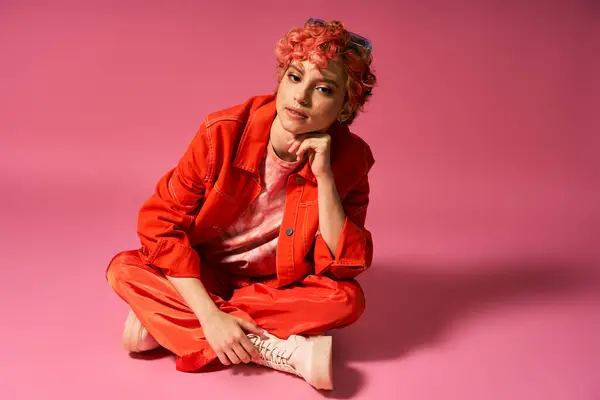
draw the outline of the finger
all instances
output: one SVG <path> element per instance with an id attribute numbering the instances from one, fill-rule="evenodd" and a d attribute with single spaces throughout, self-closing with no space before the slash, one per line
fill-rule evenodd
<path id="1" fill-rule="evenodd" d="M 294 150 L 298 147 L 295 143 L 291 143 L 293 144 L 289 145 L 287 150 L 288 152 L 293 154 L 296 151 Z"/>
<path id="2" fill-rule="evenodd" d="M 301 140 L 294 140 L 290 145 L 288 149 L 289 154 L 290 153 L 293 153 L 298 149 L 302 142 Z"/>
<path id="3" fill-rule="evenodd" d="M 248 363 L 252 360 L 252 356 L 246 351 L 245 347 L 241 346 L 240 344 L 236 344 L 232 346 L 233 351 L 235 352 L 238 357 L 242 362 L 247 364 Z"/>
<path id="4" fill-rule="evenodd" d="M 230 365 L 230 362 L 226 355 L 221 351 L 217 351 L 219 352 L 215 352 L 218 358 L 223 365 Z"/>
<path id="5" fill-rule="evenodd" d="M 239 358 L 233 350 L 234 349 L 230 348 L 226 350 L 225 351 L 225 352 L 230 361 L 234 364 L 238 364 L 240 363 L 240 359 Z"/>
<path id="6" fill-rule="evenodd" d="M 296 152 L 298 158 L 302 157 L 308 150 L 313 149 L 314 149 L 315 145 L 315 144 L 312 140 L 308 139 L 303 142 L 299 147 L 299 148 Z"/>
<path id="7" fill-rule="evenodd" d="M 261 328 L 252 323 L 247 321 L 240 318 L 239 317 L 238 322 L 239 324 L 245 332 L 254 334 L 262 338 L 263 339 L 268 339 L 268 338 L 265 333 L 264 329 Z"/>
<path id="8" fill-rule="evenodd" d="M 241 339 L 240 343 L 246 351 L 252 358 L 253 359 L 257 359 L 261 356 L 260 355 L 258 350 L 248 338 L 249 337 L 245 337 Z"/>

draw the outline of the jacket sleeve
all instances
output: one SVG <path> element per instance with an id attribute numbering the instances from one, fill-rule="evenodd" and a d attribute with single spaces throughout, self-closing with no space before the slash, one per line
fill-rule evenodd
<path id="1" fill-rule="evenodd" d="M 165 275 L 177 277 L 200 277 L 200 259 L 197 253 L 191 246 L 187 233 L 202 206 L 205 194 L 205 184 L 208 180 L 209 162 L 209 146 L 206 129 L 203 123 L 195 136 L 176 166 L 170 170 L 160 178 L 152 195 L 142 206 L 138 215 L 138 235 L 141 241 L 140 255 L 145 263 L 150 264 L 162 271 Z"/>
<path id="2" fill-rule="evenodd" d="M 315 273 L 319 275 L 324 275 L 336 280 L 348 280 L 354 278 L 371 266 L 373 255 L 373 242 L 371 232 L 365 228 L 365 224 L 369 199 L 370 190 L 368 176 L 368 171 L 373 163 L 371 158 L 367 172 L 341 202 L 346 215 L 342 231 L 337 245 L 336 254 L 332 254 L 321 234 L 317 232 L 314 251 Z"/>

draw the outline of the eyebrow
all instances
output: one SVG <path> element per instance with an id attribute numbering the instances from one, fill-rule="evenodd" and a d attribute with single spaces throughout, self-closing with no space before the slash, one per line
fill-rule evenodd
<path id="1" fill-rule="evenodd" d="M 322 81 L 330 83 L 334 85 L 339 88 L 339 86 L 337 82 L 335 80 L 326 78 L 321 78 L 323 79 L 319 79 L 319 81 Z M 302 75 L 304 75 L 304 70 L 294 65 L 290 65 L 290 68 L 293 68 L 297 71 Z"/>

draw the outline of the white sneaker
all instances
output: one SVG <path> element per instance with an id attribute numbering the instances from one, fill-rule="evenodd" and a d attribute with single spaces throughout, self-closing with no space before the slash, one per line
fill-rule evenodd
<path id="1" fill-rule="evenodd" d="M 161 346 L 156 341 L 143 326 L 132 310 L 131 309 L 125 323 L 122 341 L 123 347 L 129 352 L 137 353 L 155 349 Z"/>
<path id="2" fill-rule="evenodd" d="M 297 375 L 304 379 L 315 388 L 325 390 L 333 390 L 332 375 L 332 336 L 313 336 L 309 339 L 299 335 L 292 335 L 286 340 L 279 339 L 275 336 L 268 334 L 269 339 L 265 340 L 253 334 L 247 335 L 260 353 L 260 358 L 252 362 L 281 371 Z"/>

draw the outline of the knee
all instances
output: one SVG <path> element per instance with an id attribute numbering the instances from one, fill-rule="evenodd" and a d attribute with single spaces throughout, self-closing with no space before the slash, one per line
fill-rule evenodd
<path id="1" fill-rule="evenodd" d="M 127 252 L 122 252 L 115 256 L 110 262 L 106 270 L 105 276 L 109 284 L 115 291 L 119 292 L 122 284 L 127 283 L 129 279 L 129 274 L 128 272 L 136 262 L 135 256 Z"/>
<path id="2" fill-rule="evenodd" d="M 364 293 L 360 285 L 357 281 L 346 281 L 342 282 L 339 282 L 339 289 L 343 299 L 343 310 L 340 322 L 344 325 L 352 323 L 359 319 L 364 312 L 366 304 Z"/>
<path id="3" fill-rule="evenodd" d="M 106 278 L 109 284 L 115 291 L 119 292 L 120 286 L 126 279 L 124 271 L 127 267 L 125 264 L 113 262 L 108 267 L 106 271 Z"/>
<path id="4" fill-rule="evenodd" d="M 110 263 L 106 271 L 106 279 L 111 287 L 115 290 L 117 289 L 117 285 L 121 278 L 122 273 L 121 275 L 122 264 L 112 263 Z"/>

